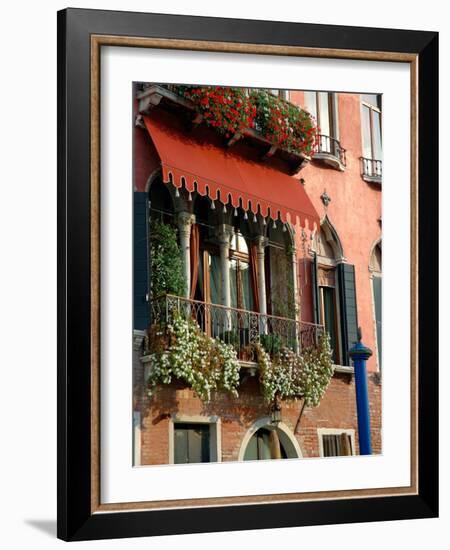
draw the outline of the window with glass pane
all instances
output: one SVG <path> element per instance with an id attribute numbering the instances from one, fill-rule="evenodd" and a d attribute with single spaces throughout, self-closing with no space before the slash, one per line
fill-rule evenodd
<path id="1" fill-rule="evenodd" d="M 265 250 L 270 263 L 270 268 L 267 272 L 268 279 L 270 286 L 270 313 L 280 317 L 295 318 L 295 310 L 294 289 L 292 269 L 292 262 L 288 262 L 288 257 L 286 253 L 286 249 L 271 245 Z"/>
<path id="2" fill-rule="evenodd" d="M 316 120 L 316 122 L 318 118 L 317 113 L 317 93 L 315 92 L 306 92 L 304 93 L 305 101 L 305 105 L 307 110 Z"/>
<path id="3" fill-rule="evenodd" d="M 324 287 L 320 287 L 321 308 L 322 314 L 322 322 L 330 337 L 330 345 L 333 351 L 333 364 L 339 364 L 338 348 L 337 327 L 336 303 L 335 296 L 335 289 L 332 287 Z"/>
<path id="4" fill-rule="evenodd" d="M 372 129 L 373 151 L 373 158 L 379 160 L 381 159 L 382 154 L 381 131 L 381 113 L 376 111 L 372 110 Z"/>
<path id="5" fill-rule="evenodd" d="M 363 157 L 372 160 L 381 160 L 382 156 L 381 103 L 381 96 L 366 94 L 361 95 L 362 103 L 362 127 L 363 149 Z M 366 167 L 370 173 L 367 175 L 377 175 L 371 172 L 374 170 L 371 163 Z"/>
<path id="6" fill-rule="evenodd" d="M 231 240 L 230 278 L 231 306 L 238 309 L 253 310 L 252 280 L 249 266 L 248 247 L 246 240 L 237 229 Z"/>
<path id="7" fill-rule="evenodd" d="M 381 95 L 377 94 L 361 94 L 361 97 L 362 101 L 378 109 L 381 109 Z"/>
<path id="8" fill-rule="evenodd" d="M 333 150 L 333 143 L 330 138 L 335 137 L 334 132 L 332 112 L 332 95 L 327 92 L 305 92 L 305 104 L 308 111 L 316 120 L 319 127 L 321 136 L 319 146 L 319 151 L 335 154 Z"/>
<path id="9" fill-rule="evenodd" d="M 209 272 L 210 294 L 210 300 L 212 304 L 222 304 L 222 289 L 221 264 L 220 257 L 216 255 L 209 255 Z M 211 336 L 216 337 L 220 336 L 223 328 L 222 309 L 211 307 L 210 310 L 209 321 Z"/>
<path id="10" fill-rule="evenodd" d="M 174 427 L 174 464 L 210 462 L 210 428 L 209 424 L 199 424 L 177 423 Z"/>
<path id="11" fill-rule="evenodd" d="M 347 433 L 344 432 L 339 434 L 328 434 L 322 436 L 323 450 L 323 456 L 327 457 L 336 456 L 347 456 L 352 455 L 352 447 L 351 436 Z"/>

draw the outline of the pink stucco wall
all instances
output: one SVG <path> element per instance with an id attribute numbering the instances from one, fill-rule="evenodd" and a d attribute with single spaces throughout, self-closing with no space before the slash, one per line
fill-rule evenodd
<path id="1" fill-rule="evenodd" d="M 360 114 L 360 94 L 338 94 L 339 127 L 339 139 L 342 146 L 346 151 L 346 168 L 342 172 L 315 161 L 308 164 L 299 174 L 305 181 L 305 189 L 321 218 L 327 215 L 339 236 L 347 263 L 355 265 L 358 318 L 358 322 L 362 329 L 364 343 L 375 352 L 368 362 L 368 370 L 377 370 L 376 345 L 372 289 L 369 268 L 370 255 L 374 245 L 381 237 L 381 225 L 380 221 L 382 205 L 381 198 L 382 194 L 380 184 L 368 184 L 361 178 L 359 158 L 362 154 L 362 144 Z M 326 208 L 320 197 L 325 189 L 332 200 Z M 301 92 L 291 93 L 291 101 L 299 101 L 300 105 L 303 98 Z"/>

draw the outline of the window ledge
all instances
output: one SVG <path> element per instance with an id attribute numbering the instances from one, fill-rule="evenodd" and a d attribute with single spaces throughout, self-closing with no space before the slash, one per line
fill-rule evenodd
<path id="1" fill-rule="evenodd" d="M 354 373 L 354 367 L 350 366 L 336 365 L 334 365 L 334 373 L 345 374 L 353 375 Z"/>
<path id="2" fill-rule="evenodd" d="M 363 180 L 368 183 L 373 183 L 380 184 L 381 186 L 382 181 L 382 177 L 380 176 L 374 176 L 364 175 L 363 173 L 362 178 Z"/>
<path id="3" fill-rule="evenodd" d="M 313 160 L 322 162 L 335 169 L 341 171 L 345 171 L 345 166 L 337 157 L 330 153 L 318 152 L 313 155 Z"/>

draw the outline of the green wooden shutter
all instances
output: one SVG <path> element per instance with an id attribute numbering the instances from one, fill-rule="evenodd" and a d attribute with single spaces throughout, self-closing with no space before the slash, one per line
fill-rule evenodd
<path id="1" fill-rule="evenodd" d="M 378 361 L 380 369 L 382 365 L 382 278 L 378 276 L 374 276 L 372 280 L 373 284 L 373 290 L 375 310 L 376 324 L 377 343 L 378 353 Z"/>
<path id="2" fill-rule="evenodd" d="M 188 430 L 181 426 L 175 426 L 174 435 L 174 464 L 184 464 L 189 462 L 188 443 Z"/>
<path id="3" fill-rule="evenodd" d="M 318 324 L 320 323 L 319 298 L 318 275 L 318 270 L 317 255 L 318 254 L 314 253 L 312 262 L 311 263 L 311 279 L 312 283 L 313 305 L 314 323 Z"/>
<path id="4" fill-rule="evenodd" d="M 174 460 L 175 464 L 192 463 L 199 463 L 210 462 L 210 424 L 193 424 L 181 423 L 174 426 Z"/>
<path id="5" fill-rule="evenodd" d="M 133 229 L 133 319 L 134 329 L 143 330 L 147 328 L 149 323 L 148 292 L 149 275 L 148 256 L 148 195 L 144 192 L 134 192 Z"/>
<path id="6" fill-rule="evenodd" d="M 338 281 L 340 301 L 341 333 L 343 355 L 342 360 L 344 365 L 350 366 L 350 359 L 348 351 L 357 341 L 357 331 L 358 327 L 357 308 L 355 278 L 355 269 L 353 265 L 345 264 L 338 264 Z"/>

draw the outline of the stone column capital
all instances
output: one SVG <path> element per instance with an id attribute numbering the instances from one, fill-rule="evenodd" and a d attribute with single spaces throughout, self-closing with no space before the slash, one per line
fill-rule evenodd
<path id="1" fill-rule="evenodd" d="M 230 241 L 233 234 L 233 226 L 226 224 L 221 224 L 217 226 L 216 225 L 215 234 L 215 235 L 220 245 L 223 246 L 230 245 Z"/>
<path id="2" fill-rule="evenodd" d="M 178 226 L 180 230 L 181 231 L 185 230 L 190 232 L 191 226 L 192 225 L 194 224 L 196 219 L 195 215 L 189 212 L 183 211 L 179 211 L 177 217 Z"/>
<path id="3" fill-rule="evenodd" d="M 268 246 L 269 240 L 268 238 L 262 235 L 257 235 L 252 239 L 255 244 L 256 244 L 258 253 L 264 253 L 264 249 Z"/>

